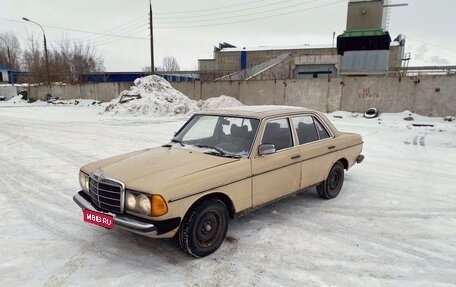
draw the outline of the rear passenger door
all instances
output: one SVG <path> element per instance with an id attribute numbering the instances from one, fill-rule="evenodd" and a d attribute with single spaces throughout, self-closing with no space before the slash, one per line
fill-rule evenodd
<path id="1" fill-rule="evenodd" d="M 299 148 L 295 146 L 289 117 L 281 117 L 283 118 L 270 119 L 263 124 L 263 133 L 260 137 L 261 143 L 275 144 L 277 151 L 273 154 L 260 156 L 257 149 L 252 158 L 253 187 L 252 189 L 253 205 L 257 206 L 299 190 L 301 174 L 300 153 Z"/>
<path id="2" fill-rule="evenodd" d="M 297 137 L 299 152 L 302 160 L 301 181 L 300 188 L 304 188 L 318 183 L 326 179 L 327 175 L 326 172 L 332 163 L 330 153 L 333 147 L 332 139 L 333 135 L 329 131 L 322 123 L 322 121 L 315 114 L 305 114 L 292 117 L 293 128 L 295 129 Z"/>

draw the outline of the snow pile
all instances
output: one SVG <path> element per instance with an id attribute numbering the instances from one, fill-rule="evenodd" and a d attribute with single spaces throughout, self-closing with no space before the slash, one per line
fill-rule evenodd
<path id="1" fill-rule="evenodd" d="M 11 104 L 23 104 L 27 103 L 27 101 L 23 99 L 23 95 L 18 95 L 6 101 L 6 103 Z"/>
<path id="2" fill-rule="evenodd" d="M 198 104 L 201 110 L 209 110 L 223 108 L 227 108 L 243 106 L 243 104 L 238 100 L 232 97 L 222 95 L 218 97 L 213 97 L 206 100 L 201 100 Z"/>
<path id="3" fill-rule="evenodd" d="M 200 110 L 208 110 L 222 108 L 243 106 L 243 104 L 235 98 L 223 95 L 205 100 L 196 101 L 192 100 L 179 91 L 173 88 L 169 82 L 158 76 L 152 75 L 136 79 L 133 86 L 128 90 L 121 92 L 119 96 L 108 104 L 105 109 L 101 114 L 125 116 L 170 116 L 191 114 Z"/>
<path id="4" fill-rule="evenodd" d="M 152 75 L 136 79 L 133 86 L 128 90 L 121 92 L 119 97 L 111 101 L 102 113 L 105 114 L 127 116 L 131 115 L 136 116 L 146 115 L 147 116 L 169 116 L 186 114 L 194 112 L 198 109 L 197 102 L 190 99 L 180 92 L 176 90 L 164 79 L 156 75 Z"/>

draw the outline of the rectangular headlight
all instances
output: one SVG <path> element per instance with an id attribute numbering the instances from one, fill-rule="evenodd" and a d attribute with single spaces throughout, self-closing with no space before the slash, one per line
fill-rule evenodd
<path id="1" fill-rule="evenodd" d="M 79 182 L 81 187 L 84 192 L 89 193 L 89 176 L 81 171 L 79 173 Z"/>

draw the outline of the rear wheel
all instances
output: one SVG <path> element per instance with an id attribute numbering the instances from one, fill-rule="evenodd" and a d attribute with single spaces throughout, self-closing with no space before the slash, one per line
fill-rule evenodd
<path id="1" fill-rule="evenodd" d="M 326 180 L 318 185 L 316 188 L 319 196 L 324 199 L 331 199 L 336 197 L 339 193 L 343 185 L 344 177 L 344 168 L 341 162 L 336 162 L 331 169 Z"/>
<path id="2" fill-rule="evenodd" d="M 204 257 L 216 251 L 220 246 L 224 240 L 227 232 L 229 215 L 226 205 L 221 201 L 217 199 L 210 199 L 201 203 L 192 209 L 186 216 L 180 228 L 178 237 L 180 247 L 188 254 L 195 257 Z"/>

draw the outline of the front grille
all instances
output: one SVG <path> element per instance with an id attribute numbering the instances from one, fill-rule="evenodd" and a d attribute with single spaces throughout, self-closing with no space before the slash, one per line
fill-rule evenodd
<path id="1" fill-rule="evenodd" d="M 94 204 L 99 207 L 103 210 L 109 211 L 117 213 L 123 213 L 124 189 L 123 183 L 114 179 L 101 174 L 95 172 L 90 175 L 89 183 L 89 187 L 91 199 Z"/>

